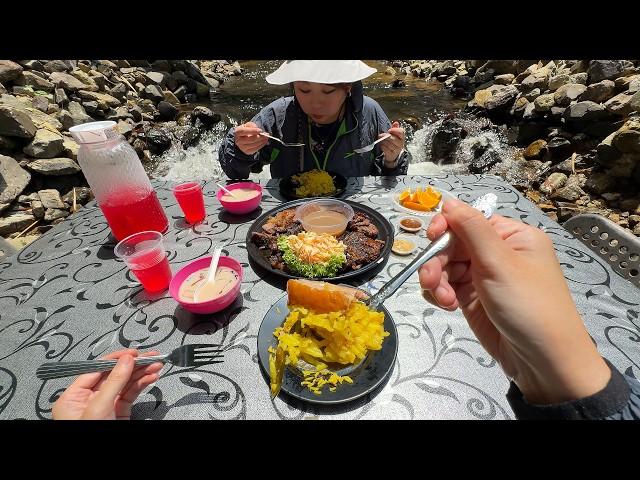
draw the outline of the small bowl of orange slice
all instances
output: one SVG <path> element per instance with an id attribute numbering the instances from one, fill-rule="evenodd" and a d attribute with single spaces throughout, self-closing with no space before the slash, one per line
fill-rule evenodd
<path id="1" fill-rule="evenodd" d="M 441 210 L 443 201 L 449 198 L 455 198 L 453 195 L 446 191 L 435 188 L 431 186 L 419 186 L 416 188 L 408 188 L 393 196 L 393 200 L 395 205 L 396 210 L 403 212 L 426 217 L 433 217 Z"/>

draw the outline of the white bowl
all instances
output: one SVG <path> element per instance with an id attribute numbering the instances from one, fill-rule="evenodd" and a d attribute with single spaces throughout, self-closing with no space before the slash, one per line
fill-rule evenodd
<path id="1" fill-rule="evenodd" d="M 424 229 L 425 224 L 424 220 L 419 217 L 412 215 L 402 215 L 398 220 L 398 224 L 400 229 L 408 232 L 414 233 L 419 232 L 423 227 Z M 420 224 L 418 227 L 412 228 L 402 225 L 402 221 L 406 219 L 417 220 Z"/>
<path id="2" fill-rule="evenodd" d="M 399 197 L 401 192 L 394 193 L 392 197 L 394 210 L 414 216 L 422 217 L 428 219 L 426 227 L 432 218 L 441 211 L 444 200 L 445 201 L 448 199 L 456 199 L 457 197 L 449 192 L 436 187 L 432 187 L 442 193 L 442 197 L 438 205 L 431 211 L 422 211 L 410 209 L 405 207 L 401 205 L 399 201 Z"/>
<path id="3" fill-rule="evenodd" d="M 392 248 L 392 252 L 398 255 L 407 256 L 412 254 L 416 251 L 418 247 L 417 243 L 417 239 L 415 236 L 411 236 L 404 234 L 400 234 L 394 237 L 394 244 L 396 240 L 405 240 L 413 244 L 413 248 L 409 251 L 397 251 L 393 245 Z"/>

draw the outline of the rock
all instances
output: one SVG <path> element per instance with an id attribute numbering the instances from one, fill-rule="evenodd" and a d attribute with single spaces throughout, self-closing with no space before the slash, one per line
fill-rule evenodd
<path id="1" fill-rule="evenodd" d="M 584 188 L 592 192 L 597 194 L 601 194 L 611 190 L 615 187 L 616 181 L 615 179 L 604 173 L 592 173 L 585 183 Z"/>
<path id="2" fill-rule="evenodd" d="M 196 95 L 199 97 L 206 97 L 209 95 L 209 91 L 210 87 L 206 83 L 196 82 Z"/>
<path id="3" fill-rule="evenodd" d="M 54 94 L 54 99 L 57 104 L 64 107 L 68 104 L 69 100 L 63 88 L 56 88 Z"/>
<path id="4" fill-rule="evenodd" d="M 44 189 L 39 191 L 38 190 L 38 194 L 40 201 L 45 209 L 53 208 L 54 209 L 61 209 L 66 207 L 62 200 L 58 191 L 54 189 Z"/>
<path id="5" fill-rule="evenodd" d="M 590 60 L 587 72 L 590 84 L 599 82 L 602 80 L 612 80 L 618 77 L 624 71 L 624 67 L 622 61 L 616 60 Z"/>
<path id="6" fill-rule="evenodd" d="M 192 125 L 196 124 L 196 120 L 199 120 L 202 125 L 207 129 L 212 127 L 216 124 L 221 120 L 221 116 L 213 112 L 208 108 L 203 106 L 197 106 L 192 110 L 191 115 L 191 123 Z"/>
<path id="7" fill-rule="evenodd" d="M 636 165 L 640 162 L 640 158 L 637 154 L 625 153 L 613 162 L 611 167 L 606 172 L 609 176 L 622 179 L 632 178 Z"/>
<path id="8" fill-rule="evenodd" d="M 23 67 L 17 63 L 9 60 L 0 60 L 0 83 L 5 83 L 14 80 L 19 77 L 23 70 Z"/>
<path id="9" fill-rule="evenodd" d="M 584 101 L 569 105 L 566 109 L 563 118 L 568 122 L 585 122 L 596 121 L 607 117 L 607 112 L 604 106 L 590 101 Z"/>
<path id="10" fill-rule="evenodd" d="M 552 76 L 549 80 L 548 88 L 551 92 L 555 92 L 559 88 L 567 84 L 571 83 L 571 77 L 565 73 L 560 75 Z"/>
<path id="11" fill-rule="evenodd" d="M 54 84 L 46 79 L 30 71 L 24 71 L 13 81 L 14 85 L 27 86 L 32 86 L 36 90 L 43 90 L 49 92 L 54 91 Z"/>
<path id="12" fill-rule="evenodd" d="M 560 173 L 552 173 L 544 182 L 540 187 L 540 191 L 547 195 L 562 187 L 567 181 L 567 175 Z"/>
<path id="13" fill-rule="evenodd" d="M 31 175 L 26 171 L 11 157 L 0 155 L 0 182 L 3 184 L 0 190 L 0 204 L 9 204 L 18 197 L 27 186 L 31 179 Z"/>
<path id="14" fill-rule="evenodd" d="M 614 132 L 606 137 L 601 143 L 597 145 L 598 163 L 605 165 L 609 165 L 613 161 L 621 156 L 622 153 L 616 148 L 613 146 L 612 141 L 615 136 L 616 132 Z"/>
<path id="15" fill-rule="evenodd" d="M 114 97 L 118 99 L 122 102 L 125 101 L 128 91 L 127 86 L 123 83 L 119 83 L 113 87 L 109 90 L 109 94 Z"/>
<path id="16" fill-rule="evenodd" d="M 180 101 L 172 92 L 168 90 L 164 90 L 163 92 L 164 98 L 165 101 L 173 105 L 178 106 L 180 105 Z"/>
<path id="17" fill-rule="evenodd" d="M 65 210 L 61 209 L 51 209 L 49 208 L 45 210 L 44 220 L 48 222 L 51 222 L 55 220 L 69 216 L 69 212 Z"/>
<path id="18" fill-rule="evenodd" d="M 187 60 L 185 63 L 185 72 L 187 76 L 198 82 L 206 84 L 206 80 L 204 76 L 198 67 L 192 62 Z"/>
<path id="19" fill-rule="evenodd" d="M 83 107 L 88 114 L 93 115 L 97 112 L 98 108 L 98 102 L 94 101 L 83 101 L 82 104 Z"/>
<path id="20" fill-rule="evenodd" d="M 70 91 L 74 92 L 78 90 L 84 89 L 86 85 L 75 77 L 69 74 L 62 72 L 53 72 L 50 77 L 51 82 L 58 88 L 63 88 Z"/>
<path id="21" fill-rule="evenodd" d="M 545 148 L 544 161 L 552 161 L 553 163 L 557 163 L 565 159 L 573 153 L 573 148 L 572 143 L 568 140 L 559 136 L 557 136 L 550 139 Z"/>
<path id="22" fill-rule="evenodd" d="M 142 112 L 139 106 L 136 105 L 129 110 L 129 112 L 132 116 L 134 121 L 138 122 L 142 121 Z"/>
<path id="23" fill-rule="evenodd" d="M 77 156 L 79 149 L 79 144 L 74 140 L 72 138 L 64 137 L 63 144 L 65 154 L 70 158 L 77 161 Z"/>
<path id="24" fill-rule="evenodd" d="M 120 134 L 126 136 L 128 136 L 134 128 L 127 121 L 121 120 L 117 122 L 117 128 Z"/>
<path id="25" fill-rule="evenodd" d="M 121 104 L 120 100 L 110 95 L 102 93 L 94 92 L 86 90 L 79 90 L 78 94 L 80 98 L 91 101 L 96 101 L 100 109 L 106 110 L 110 107 L 115 107 Z"/>
<path id="26" fill-rule="evenodd" d="M 23 150 L 24 153 L 33 157 L 45 159 L 54 157 L 63 151 L 63 139 L 61 135 L 46 129 L 38 129 L 34 138 Z"/>
<path id="27" fill-rule="evenodd" d="M 574 100 L 575 100 L 584 93 L 588 89 L 585 85 L 570 83 L 562 86 L 557 89 L 554 94 L 555 103 L 561 106 L 567 107 Z"/>
<path id="28" fill-rule="evenodd" d="M 445 119 L 442 123 L 436 130 L 433 136 L 431 151 L 432 159 L 437 162 L 446 163 L 452 163 L 454 159 L 453 155 L 460 141 L 467 136 L 468 133 L 461 124 L 452 119 Z"/>
<path id="29" fill-rule="evenodd" d="M 47 113 L 49 110 L 49 100 L 45 97 L 38 95 L 32 99 L 32 104 L 33 108 L 34 108 L 43 112 L 43 113 Z"/>
<path id="30" fill-rule="evenodd" d="M 79 165 L 69 158 L 52 158 L 50 159 L 42 159 L 31 162 L 27 165 L 29 169 L 40 174 L 49 176 L 60 175 L 69 175 L 77 173 L 81 171 Z"/>
<path id="31" fill-rule="evenodd" d="M 0 136 L 0 152 L 4 151 L 6 152 L 10 152 L 18 147 L 16 147 L 16 142 L 10 138 L 8 137 Z"/>
<path id="32" fill-rule="evenodd" d="M 0 105 L 0 135 L 11 136 L 25 138 L 33 138 L 37 130 L 36 127 L 28 114 L 23 111 L 11 106 L 4 105 Z"/>
<path id="33" fill-rule="evenodd" d="M 151 68 L 151 64 L 146 60 L 135 60 L 127 59 L 128 63 L 133 67 Z"/>
<path id="34" fill-rule="evenodd" d="M 191 126 L 182 135 L 180 140 L 182 145 L 185 149 L 193 146 L 197 144 L 200 139 L 202 134 L 202 130 L 196 127 Z"/>
<path id="35" fill-rule="evenodd" d="M 554 98 L 554 94 L 550 93 L 551 94 L 545 94 L 541 95 L 534 100 L 534 107 L 536 111 L 543 112 L 549 111 L 555 104 Z"/>
<path id="36" fill-rule="evenodd" d="M 41 201 L 37 200 L 33 200 L 30 204 L 32 215 L 36 218 L 34 219 L 40 220 L 44 219 L 45 211 L 45 209 Z"/>
<path id="37" fill-rule="evenodd" d="M 515 100 L 510 112 L 512 116 L 518 117 L 522 117 L 528 105 L 530 103 L 523 95 Z"/>
<path id="38" fill-rule="evenodd" d="M 535 88 L 530 91 L 523 94 L 523 97 L 529 101 L 532 102 L 541 94 L 541 92 L 539 88 Z"/>
<path id="39" fill-rule="evenodd" d="M 477 158 L 473 159 L 469 164 L 469 171 L 472 173 L 483 173 L 489 170 L 493 166 L 501 161 L 500 157 L 496 151 L 492 150 L 486 150 L 482 155 Z"/>
<path id="40" fill-rule="evenodd" d="M 495 110 L 501 110 L 508 107 L 512 104 L 519 92 L 517 88 L 513 85 L 503 86 L 505 87 L 500 86 L 499 89 L 494 90 L 492 96 L 485 101 L 485 108 L 490 111 Z"/>
<path id="41" fill-rule="evenodd" d="M 61 197 L 62 201 L 71 206 L 73 205 L 73 195 L 75 189 L 76 200 L 76 204 L 84 205 L 93 199 L 93 194 L 90 188 L 86 187 L 74 187 Z"/>
<path id="42" fill-rule="evenodd" d="M 544 135 L 547 127 L 544 123 L 535 121 L 530 122 L 524 122 L 519 126 L 516 140 L 517 144 L 522 145 L 526 145 Z"/>
<path id="43" fill-rule="evenodd" d="M 639 78 L 635 79 L 629 83 L 628 90 L 630 92 L 636 92 L 640 91 L 640 75 Z"/>
<path id="44" fill-rule="evenodd" d="M 389 66 L 385 69 L 385 72 L 383 72 L 387 75 L 395 76 L 396 75 L 396 71 L 393 67 Z"/>
<path id="45" fill-rule="evenodd" d="M 636 91 L 627 104 L 631 111 L 632 112 L 640 112 L 640 91 L 637 92 Z"/>
<path id="46" fill-rule="evenodd" d="M 171 139 L 169 135 L 163 129 L 155 128 L 150 130 L 146 133 L 145 140 L 147 145 L 152 152 L 156 154 L 160 154 L 166 150 L 171 146 Z"/>
<path id="47" fill-rule="evenodd" d="M 155 70 L 170 71 L 171 69 L 171 65 L 169 61 L 167 60 L 154 60 L 156 61 L 152 62 L 151 67 Z"/>
<path id="48" fill-rule="evenodd" d="M 525 150 L 524 154 L 524 158 L 529 159 L 527 160 L 534 159 L 539 159 L 541 156 L 542 150 L 546 147 L 547 143 L 545 140 L 540 139 L 531 143 Z"/>
<path id="49" fill-rule="evenodd" d="M 84 109 L 80 103 L 73 101 L 68 106 L 69 110 L 61 110 L 58 115 L 58 117 L 66 130 L 74 126 L 94 121 L 94 119 L 88 115 L 86 113 Z"/>
<path id="50" fill-rule="evenodd" d="M 184 101 L 187 103 L 194 103 L 198 101 L 198 96 L 195 94 L 188 94 L 184 95 Z"/>
<path id="51" fill-rule="evenodd" d="M 624 116 L 628 115 L 631 111 L 631 107 L 629 103 L 633 96 L 631 92 L 622 92 L 609 100 L 603 105 L 607 110 L 613 114 Z"/>
<path id="52" fill-rule="evenodd" d="M 159 102 L 164 100 L 164 96 L 159 86 L 155 85 L 149 85 L 144 88 L 143 94 L 144 98 L 150 99 L 155 103 Z"/>
<path id="53" fill-rule="evenodd" d="M 5 236 L 9 235 L 13 233 L 22 231 L 33 223 L 35 219 L 32 215 L 21 212 L 10 213 L 10 214 L 4 218 L 0 218 L 0 235 Z"/>
<path id="54" fill-rule="evenodd" d="M 496 85 L 508 85 L 512 83 L 515 77 L 516 76 L 511 73 L 506 74 L 497 75 L 494 79 Z"/>
<path id="55" fill-rule="evenodd" d="M 177 84 L 181 85 L 187 83 L 188 79 L 187 75 L 183 72 L 185 71 L 181 71 L 177 70 L 179 71 L 175 71 L 171 74 Z"/>
<path id="56" fill-rule="evenodd" d="M 161 117 L 164 120 L 174 120 L 178 113 L 178 109 L 171 103 L 164 101 L 159 102 L 157 107 Z"/>
<path id="57" fill-rule="evenodd" d="M 571 175 L 567 180 L 565 186 L 557 190 L 552 196 L 552 198 L 566 201 L 573 202 L 577 200 L 581 197 L 585 195 L 585 193 L 580 186 L 582 182 L 578 175 Z"/>
<path id="58" fill-rule="evenodd" d="M 576 215 L 580 213 L 579 207 L 574 203 L 559 201 L 557 203 L 558 207 L 557 212 L 558 219 L 561 223 Z"/>
<path id="59" fill-rule="evenodd" d="M 475 104 L 483 108 L 485 108 L 485 104 L 488 99 L 492 96 L 492 92 L 490 90 L 486 89 L 481 89 L 483 90 L 477 90 L 474 95 L 474 100 Z"/>
<path id="60" fill-rule="evenodd" d="M 612 141 L 612 145 L 618 150 L 622 152 L 640 152 L 640 120 L 630 119 L 616 132 Z"/>
<path id="61" fill-rule="evenodd" d="M 582 102 L 588 100 L 596 103 L 600 103 L 605 101 L 611 98 L 615 93 L 615 83 L 610 80 L 603 80 L 600 82 L 589 85 L 586 90 L 579 98 Z"/>
<path id="62" fill-rule="evenodd" d="M 163 81 L 165 76 L 161 73 L 156 71 L 146 72 L 146 77 L 154 83 L 160 85 Z"/>
<path id="63" fill-rule="evenodd" d="M 94 91 L 98 91 L 99 87 L 95 80 L 86 73 L 79 69 L 77 69 L 71 73 L 74 77 L 81 81 L 84 85 L 83 90 Z"/>
<path id="64" fill-rule="evenodd" d="M 480 85 L 489 82 L 491 82 L 495 75 L 495 71 L 492 69 L 487 69 L 485 70 L 478 70 L 473 77 L 472 80 L 476 85 Z"/>
<path id="65" fill-rule="evenodd" d="M 630 215 L 628 218 L 630 227 L 633 227 L 639 224 L 640 224 L 640 215 Z"/>
<path id="66" fill-rule="evenodd" d="M 52 60 L 44 63 L 44 70 L 49 73 L 60 72 L 65 72 L 71 69 L 69 65 L 61 60 Z"/>

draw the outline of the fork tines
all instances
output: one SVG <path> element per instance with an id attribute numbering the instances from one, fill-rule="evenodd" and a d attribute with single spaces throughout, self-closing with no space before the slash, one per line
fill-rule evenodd
<path id="1" fill-rule="evenodd" d="M 222 354 L 223 350 L 215 347 L 219 347 L 219 345 L 209 345 L 207 346 L 199 346 L 193 349 L 193 354 L 194 362 L 203 363 L 207 363 L 212 361 L 218 359 L 222 358 Z"/>

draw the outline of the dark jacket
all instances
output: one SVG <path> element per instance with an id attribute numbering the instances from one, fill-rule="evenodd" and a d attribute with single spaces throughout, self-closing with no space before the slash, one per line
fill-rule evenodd
<path id="1" fill-rule="evenodd" d="M 270 165 L 272 178 L 282 178 L 299 172 L 301 159 L 303 163 L 302 171 L 308 171 L 318 167 L 310 149 L 309 128 L 308 119 L 297 103 L 294 96 L 279 98 L 261 110 L 251 121 L 268 133 L 279 138 L 288 143 L 306 143 L 305 147 L 284 147 L 275 141 L 271 141 L 254 155 L 247 155 L 235 146 L 234 128 L 231 128 L 219 149 L 219 160 L 222 168 L 228 177 L 234 179 L 247 179 L 250 172 L 259 173 L 265 165 Z M 405 149 L 401 154 L 397 166 L 391 169 L 384 167 L 384 156 L 378 143 L 371 152 L 363 154 L 353 154 L 353 150 L 370 144 L 377 140 L 379 134 L 387 131 L 391 127 L 391 123 L 379 104 L 369 97 L 363 95 L 362 82 L 356 82 L 352 85 L 351 94 L 347 99 L 343 125 L 332 147 L 328 149 L 326 170 L 337 172 L 347 177 L 353 177 L 373 175 L 399 175 L 406 174 L 410 155 Z M 322 169 L 325 158 L 318 158 Z"/>

